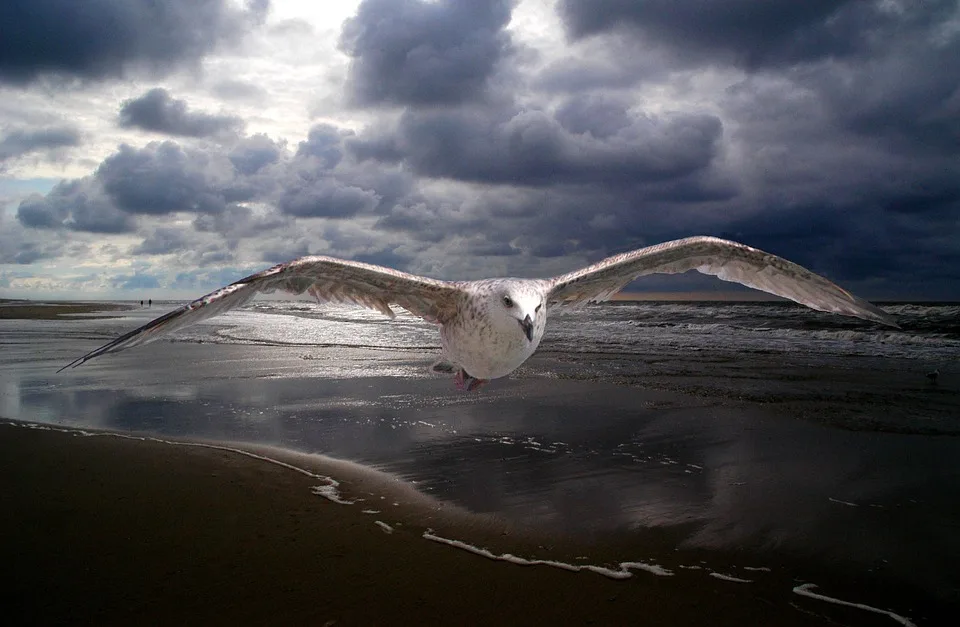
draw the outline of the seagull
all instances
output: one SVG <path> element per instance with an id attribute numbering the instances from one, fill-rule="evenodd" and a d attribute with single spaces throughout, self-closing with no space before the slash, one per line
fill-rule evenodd
<path id="1" fill-rule="evenodd" d="M 930 372 L 926 373 L 926 378 L 933 384 L 937 384 L 938 378 L 940 373 L 938 368 Z"/>
<path id="2" fill-rule="evenodd" d="M 706 236 L 696 236 L 667 242 L 610 257 L 587 267 L 549 279 L 500 278 L 450 282 L 414 275 L 381 266 L 323 256 L 307 256 L 274 266 L 219 289 L 166 314 L 90 352 L 60 369 L 76 367 L 94 358 L 151 342 L 169 333 L 248 303 L 259 293 L 281 291 L 296 295 L 307 293 L 320 302 L 350 303 L 376 310 L 394 318 L 393 304 L 439 326 L 443 354 L 433 369 L 454 372 L 457 388 L 475 390 L 490 380 L 506 376 L 523 364 L 536 350 L 544 333 L 550 310 L 605 301 L 638 277 L 656 273 L 675 274 L 694 270 L 792 300 L 816 310 L 860 318 L 893 327 L 899 327 L 889 314 L 807 269 L 782 258 L 739 243 Z"/>

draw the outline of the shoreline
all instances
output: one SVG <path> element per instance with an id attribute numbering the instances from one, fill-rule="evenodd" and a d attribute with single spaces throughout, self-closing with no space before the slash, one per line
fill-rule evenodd
<path id="1" fill-rule="evenodd" d="M 532 617 L 553 623 L 624 622 L 659 624 L 700 624 L 708 616 L 712 624 L 822 624 L 827 617 L 850 624 L 896 624 L 886 615 L 817 598 L 830 589 L 801 588 L 773 562 L 740 557 L 740 570 L 720 553 L 703 552 L 714 557 L 710 565 L 665 566 L 649 555 L 668 555 L 676 549 L 668 533 L 632 564 L 615 565 L 604 555 L 623 558 L 625 548 L 593 547 L 595 558 L 577 561 L 585 546 L 563 546 L 565 541 L 513 527 L 493 517 L 480 516 L 440 502 L 392 476 L 348 462 L 260 447 L 168 440 L 132 434 L 71 429 L 5 420 L 0 427 L 0 457 L 11 503 L 0 517 L 7 571 L 18 575 L 4 584 L 21 603 L 12 613 L 26 622 L 130 623 L 142 620 L 304 624 L 386 624 L 415 620 L 423 624 L 462 622 L 529 623 Z"/>

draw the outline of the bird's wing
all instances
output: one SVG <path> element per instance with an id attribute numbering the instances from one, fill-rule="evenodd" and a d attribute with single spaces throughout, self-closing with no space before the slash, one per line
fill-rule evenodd
<path id="1" fill-rule="evenodd" d="M 674 274 L 694 270 L 789 299 L 817 310 L 853 316 L 891 326 L 898 326 L 891 316 L 877 307 L 801 266 L 769 253 L 738 243 L 711 237 L 700 236 L 671 241 L 611 257 L 590 266 L 552 279 L 553 285 L 547 300 L 553 306 L 605 301 L 639 276 L 657 273 Z"/>
<path id="2" fill-rule="evenodd" d="M 457 284 L 414 275 L 379 266 L 327 257 L 316 256 L 299 258 L 252 275 L 219 289 L 156 319 L 75 360 L 63 368 L 75 367 L 96 357 L 147 343 L 174 331 L 246 304 L 258 294 L 279 291 L 295 294 L 309 293 L 320 302 L 350 303 L 377 310 L 391 317 L 395 315 L 389 305 L 395 304 L 429 321 L 443 323 L 455 315 L 463 294 Z"/>

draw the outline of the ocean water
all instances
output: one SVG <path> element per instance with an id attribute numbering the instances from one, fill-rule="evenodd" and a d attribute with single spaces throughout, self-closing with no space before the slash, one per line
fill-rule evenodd
<path id="1" fill-rule="evenodd" d="M 546 378 L 637 386 L 643 389 L 676 392 L 715 402 L 748 401 L 781 409 L 793 415 L 845 429 L 940 434 L 960 434 L 956 385 L 960 377 L 960 303 L 890 304 L 884 308 L 897 317 L 902 329 L 892 329 L 850 318 L 820 313 L 789 303 L 662 303 L 624 302 L 553 312 L 538 353 L 513 375 L 513 379 Z M 374 311 L 300 301 L 262 301 L 179 332 L 174 338 L 175 343 L 285 348 L 285 356 L 304 362 L 282 375 L 329 379 L 383 376 L 425 380 L 436 378 L 426 367 L 441 353 L 437 328 L 401 310 L 393 321 Z M 61 337 L 87 341 L 80 353 L 154 317 L 160 309 L 133 310 L 119 318 L 83 321 L 61 327 L 51 323 Z M 933 386 L 926 375 L 936 369 L 943 373 Z M 82 373 L 95 365 L 113 371 L 99 360 L 75 372 Z M 149 359 L 149 353 L 137 353 L 136 360 Z M 63 357 L 69 363 L 77 351 Z M 251 376 L 274 376 L 254 371 Z"/>
<path id="2" fill-rule="evenodd" d="M 884 310 L 894 315 L 902 328 L 893 329 L 862 322 L 858 319 L 824 314 L 791 303 L 633 302 L 627 301 L 553 311 L 541 350 L 566 353 L 596 353 L 628 356 L 675 351 L 758 353 L 786 352 L 825 357 L 865 356 L 924 360 L 932 363 L 957 359 L 960 354 L 960 303 L 926 304 L 897 303 L 884 306 Z M 192 340 L 254 342 L 277 345 L 354 346 L 400 349 L 440 349 L 435 327 L 401 311 L 393 322 L 377 312 L 341 306 L 285 301 L 267 301 L 250 304 L 233 322 L 233 331 L 203 332 L 182 336 Z M 287 325 L 283 319 L 270 316 L 295 316 L 302 320 L 295 328 Z"/>
<path id="3" fill-rule="evenodd" d="M 833 573 L 846 594 L 916 618 L 938 603 L 960 608 L 960 579 L 954 565 L 960 546 L 960 304 L 884 304 L 901 324 L 899 331 L 783 303 L 612 303 L 552 314 L 539 352 L 511 377 L 495 381 L 476 393 L 457 392 L 450 377 L 428 372 L 440 349 L 436 327 L 401 312 L 394 321 L 370 311 L 298 301 L 259 301 L 153 344 L 106 357 L 56 375 L 57 367 L 172 308 L 173 302 L 127 311 L 114 318 L 77 317 L 69 321 L 0 321 L 0 417 L 60 425 L 273 445 L 352 460 L 393 473 L 436 498 L 531 529 L 592 542 L 666 530 L 677 535 L 679 550 L 772 550 L 814 565 L 812 577 Z M 936 385 L 924 375 L 937 367 L 941 374 Z M 759 571 L 740 571 L 740 578 L 756 579 Z M 743 568 L 777 567 L 753 562 Z"/>

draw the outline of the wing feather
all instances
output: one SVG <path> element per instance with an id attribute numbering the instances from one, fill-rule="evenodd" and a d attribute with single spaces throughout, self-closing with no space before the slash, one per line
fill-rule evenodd
<path id="1" fill-rule="evenodd" d="M 319 302 L 348 303 L 376 310 L 390 317 L 396 317 L 390 305 L 397 305 L 431 322 L 443 323 L 455 316 L 464 294 L 458 284 L 405 273 L 381 266 L 326 257 L 316 256 L 301 258 L 267 269 L 212 292 L 150 322 L 77 359 L 61 369 L 78 366 L 98 356 L 145 344 L 177 330 L 246 304 L 260 293 L 284 292 L 297 295 L 307 293 Z"/>
<path id="2" fill-rule="evenodd" d="M 657 273 L 675 274 L 694 270 L 792 300 L 816 310 L 857 317 L 894 327 L 898 326 L 890 315 L 868 302 L 855 296 L 821 276 L 785 259 L 739 243 L 711 237 L 700 236 L 671 241 L 611 257 L 585 268 L 552 279 L 553 285 L 548 300 L 552 306 L 572 305 L 606 300 L 640 276 Z"/>

